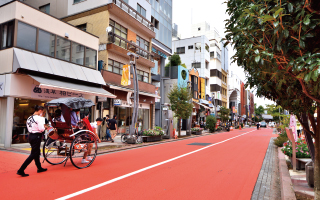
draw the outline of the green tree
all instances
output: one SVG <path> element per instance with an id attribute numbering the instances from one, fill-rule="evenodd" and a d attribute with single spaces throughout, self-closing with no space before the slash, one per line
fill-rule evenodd
<path id="1" fill-rule="evenodd" d="M 230 111 L 231 110 L 224 107 L 220 107 L 220 115 L 222 122 L 227 122 L 225 121 L 229 120 Z"/>
<path id="2" fill-rule="evenodd" d="M 210 115 L 209 114 L 206 118 L 206 128 L 208 128 L 211 133 L 215 131 L 217 120 L 216 118 Z"/>
<path id="3" fill-rule="evenodd" d="M 264 107 L 260 105 L 259 107 L 255 107 L 258 105 L 254 104 L 254 108 L 256 116 L 262 117 L 260 116 L 262 116 L 263 113 L 264 115 Z"/>
<path id="4" fill-rule="evenodd" d="M 179 55 L 175 53 L 170 57 L 169 56 L 169 61 L 166 65 L 165 67 L 174 66 L 182 65 L 181 64 L 181 59 Z"/>
<path id="5" fill-rule="evenodd" d="M 319 77 L 320 71 L 320 52 L 319 47 L 320 25 L 320 6 L 319 1 L 313 0 L 245 0 L 230 0 L 226 2 L 228 7 L 227 11 L 230 17 L 226 24 L 226 46 L 230 41 L 236 51 L 233 60 L 246 71 L 247 81 L 246 86 L 255 87 L 258 95 L 274 101 L 283 108 L 295 114 L 307 133 L 311 135 L 315 140 L 315 158 L 314 169 L 315 181 L 314 185 L 315 193 L 315 199 L 320 200 L 320 121 L 316 124 L 314 116 L 315 110 L 320 117 L 320 81 Z M 301 118 L 307 114 L 311 123 L 314 128 L 314 132 L 310 131 L 306 123 L 302 123 Z"/>
<path id="6" fill-rule="evenodd" d="M 178 127 L 178 136 L 182 135 L 181 134 L 181 122 L 180 124 L 181 119 L 187 119 L 191 116 L 193 108 L 193 105 L 191 99 L 192 99 L 192 95 L 190 91 L 186 88 L 180 87 L 176 85 L 175 85 L 169 93 L 168 95 L 169 101 L 170 99 L 171 110 L 174 111 L 175 115 L 179 120 Z"/>

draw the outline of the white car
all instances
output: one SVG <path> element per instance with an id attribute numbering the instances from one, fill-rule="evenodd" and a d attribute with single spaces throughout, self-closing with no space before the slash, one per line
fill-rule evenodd
<path id="1" fill-rule="evenodd" d="M 275 122 L 269 122 L 268 126 L 271 127 L 275 127 Z"/>

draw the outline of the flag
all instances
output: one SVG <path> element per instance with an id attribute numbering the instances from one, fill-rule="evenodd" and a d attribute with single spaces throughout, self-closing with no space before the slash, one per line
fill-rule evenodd
<path id="1" fill-rule="evenodd" d="M 121 85 L 126 86 L 131 85 L 130 74 L 130 65 L 124 65 L 123 68 L 122 72 Z"/>

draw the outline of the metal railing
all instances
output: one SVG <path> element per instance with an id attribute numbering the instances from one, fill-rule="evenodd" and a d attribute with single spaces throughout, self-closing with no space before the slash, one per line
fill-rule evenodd
<path id="1" fill-rule="evenodd" d="M 153 61 L 153 55 L 149 52 L 139 46 L 133 42 L 131 42 L 124 38 L 120 36 L 113 33 L 110 33 L 108 39 L 108 43 L 112 43 L 125 49 L 129 51 L 133 51 L 134 52 L 138 55 L 151 61 Z"/>
<path id="2" fill-rule="evenodd" d="M 154 31 L 154 25 L 147 19 L 139 13 L 138 13 L 136 9 L 133 8 L 125 2 L 121 0 L 112 0 L 113 3 L 126 12 L 138 21 L 144 25 L 151 30 Z"/>

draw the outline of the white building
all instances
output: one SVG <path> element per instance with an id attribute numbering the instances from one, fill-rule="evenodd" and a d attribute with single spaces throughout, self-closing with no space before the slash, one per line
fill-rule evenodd
<path id="1" fill-rule="evenodd" d="M 209 67 L 210 59 L 210 49 L 209 45 L 210 43 L 207 37 L 203 35 L 201 36 L 183 39 L 172 41 L 172 46 L 175 53 L 179 54 L 181 59 L 181 62 L 186 65 L 188 69 L 195 68 L 199 71 L 199 77 L 204 78 L 205 78 L 206 94 L 201 94 L 201 97 L 202 96 L 210 95 L 210 88 L 208 83 L 210 78 L 210 65 Z"/>
<path id="2" fill-rule="evenodd" d="M 240 83 L 241 81 L 239 77 L 231 71 L 231 74 L 229 75 L 228 82 L 228 87 L 229 91 L 228 92 L 229 106 L 231 110 L 234 106 L 236 110 L 236 115 L 240 115 L 241 106 L 240 101 L 241 101 L 240 92 Z"/>

